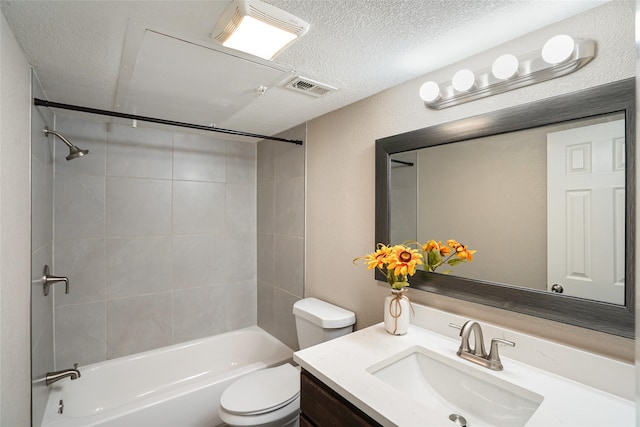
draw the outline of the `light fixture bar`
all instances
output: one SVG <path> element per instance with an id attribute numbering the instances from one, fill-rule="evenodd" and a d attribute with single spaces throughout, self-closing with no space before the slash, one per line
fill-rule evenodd
<path id="1" fill-rule="evenodd" d="M 512 77 L 505 79 L 500 79 L 494 76 L 490 67 L 476 76 L 474 85 L 466 91 L 455 90 L 452 81 L 437 85 L 440 89 L 439 96 L 435 96 L 432 91 L 428 99 L 423 98 L 427 107 L 433 109 L 442 109 L 527 86 L 569 74 L 581 68 L 595 57 L 595 41 L 588 39 L 575 39 L 575 45 L 570 55 L 562 63 L 550 64 L 544 60 L 540 50 L 519 58 L 517 72 Z M 434 87 L 432 82 L 426 82 L 431 84 L 430 88 Z"/>

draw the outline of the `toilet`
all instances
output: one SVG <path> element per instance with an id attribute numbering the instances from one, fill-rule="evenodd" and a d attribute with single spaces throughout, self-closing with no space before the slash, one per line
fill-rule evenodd
<path id="1" fill-rule="evenodd" d="M 231 384 L 221 395 L 219 414 L 223 422 L 229 426 L 292 427 L 298 426 L 298 420 L 300 405 L 300 369 L 288 363 L 277 367 L 260 370 L 244 376 Z M 299 346 L 303 349 L 338 337 L 352 332 L 355 321 L 355 313 L 315 298 L 306 298 L 294 303 L 293 311 L 296 321 L 296 327 Z"/>

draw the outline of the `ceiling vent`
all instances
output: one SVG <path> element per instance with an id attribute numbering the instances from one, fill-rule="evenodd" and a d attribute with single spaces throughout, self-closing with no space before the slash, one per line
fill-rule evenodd
<path id="1" fill-rule="evenodd" d="M 324 84 L 323 84 L 301 76 L 299 76 L 287 83 L 285 87 L 294 91 L 301 92 L 314 97 L 321 97 L 325 95 L 330 92 L 336 91 L 337 88 Z"/>

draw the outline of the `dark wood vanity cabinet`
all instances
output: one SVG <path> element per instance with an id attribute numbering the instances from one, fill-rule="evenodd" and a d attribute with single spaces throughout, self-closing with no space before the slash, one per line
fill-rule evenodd
<path id="1" fill-rule="evenodd" d="M 303 368 L 301 372 L 301 404 L 300 427 L 334 427 L 379 426 L 381 425 L 330 388 Z"/>

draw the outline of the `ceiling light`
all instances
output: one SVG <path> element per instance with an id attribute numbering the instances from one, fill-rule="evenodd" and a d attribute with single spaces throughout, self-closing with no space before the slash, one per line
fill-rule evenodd
<path id="1" fill-rule="evenodd" d="M 420 96 L 424 102 L 433 102 L 440 98 L 441 95 L 439 86 L 436 82 L 432 81 L 427 81 L 421 86 L 420 91 Z"/>
<path id="2" fill-rule="evenodd" d="M 471 89 L 475 84 L 475 77 L 474 73 L 470 70 L 466 69 L 462 69 L 455 73 L 452 79 L 452 85 L 455 90 L 461 92 L 465 92 Z"/>
<path id="3" fill-rule="evenodd" d="M 472 70 L 462 69 L 455 73 L 450 82 L 440 83 L 429 81 L 422 85 L 420 89 L 420 96 L 428 108 L 441 109 L 534 84 L 569 74 L 581 68 L 594 58 L 596 53 L 596 46 L 595 41 L 587 39 L 574 39 L 569 36 L 563 35 L 554 37 L 547 42 L 542 49 L 519 57 L 509 54 L 498 57 L 491 66 L 480 71 L 477 76 Z"/>
<path id="4" fill-rule="evenodd" d="M 233 0 L 232 2 L 219 19 L 212 33 L 212 37 L 226 47 L 248 53 L 268 60 L 272 59 L 297 39 L 308 31 L 309 24 L 287 12 L 266 3 L 256 0 Z"/>
<path id="5" fill-rule="evenodd" d="M 575 48 L 575 43 L 572 37 L 565 35 L 558 35 L 553 37 L 546 42 L 542 49 L 542 57 L 544 61 L 550 64 L 559 64 L 570 58 Z"/>
<path id="6" fill-rule="evenodd" d="M 492 65 L 492 73 L 495 78 L 502 80 L 506 80 L 511 78 L 515 76 L 518 72 L 519 60 L 513 55 L 509 54 L 505 54 L 497 58 Z"/>

